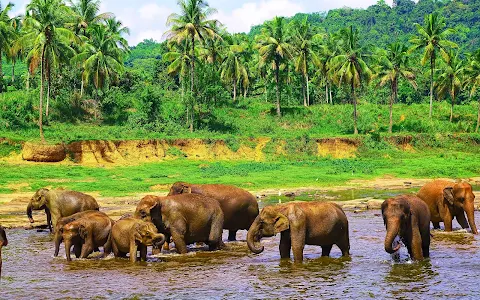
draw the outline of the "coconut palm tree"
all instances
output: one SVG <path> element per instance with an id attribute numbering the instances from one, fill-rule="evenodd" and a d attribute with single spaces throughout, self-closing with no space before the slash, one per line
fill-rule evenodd
<path id="1" fill-rule="evenodd" d="M 225 54 L 225 58 L 221 65 L 220 70 L 220 76 L 223 81 L 229 84 L 231 83 L 233 87 L 233 101 L 236 101 L 238 83 L 241 82 L 244 89 L 248 86 L 249 82 L 249 75 L 247 69 L 246 64 L 243 58 L 245 51 L 245 47 L 244 43 L 238 44 L 236 40 L 232 37 L 229 45 Z"/>
<path id="2" fill-rule="evenodd" d="M 320 66 L 315 74 L 315 79 L 325 85 L 325 93 L 326 103 L 333 104 L 332 85 L 333 82 L 331 68 L 331 60 L 338 54 L 339 48 L 339 37 L 334 34 L 327 34 L 327 36 L 322 40 L 322 44 L 320 46 L 319 55 L 321 62 Z"/>
<path id="3" fill-rule="evenodd" d="M 294 56 L 294 48 L 291 43 L 291 40 L 287 33 L 284 17 L 275 17 L 272 21 L 266 23 L 260 35 L 256 36 L 256 42 L 260 57 L 261 64 L 269 64 L 273 70 L 275 75 L 276 91 L 276 106 L 277 116 L 281 118 L 281 108 L 280 104 L 281 100 L 280 73 L 282 65 Z"/>
<path id="4" fill-rule="evenodd" d="M 24 22 L 26 32 L 19 40 L 19 45 L 31 49 L 27 56 L 30 72 L 33 73 L 40 64 L 40 91 L 39 122 L 40 134 L 42 141 L 44 141 L 43 128 L 43 108 L 44 82 L 47 81 L 47 96 L 46 115 L 48 118 L 48 108 L 51 74 L 51 69 L 59 67 L 60 63 L 74 55 L 73 43 L 78 42 L 78 40 L 72 31 L 64 27 L 72 13 L 69 7 L 64 4 L 62 0 L 33 0 L 27 7 L 27 11 Z"/>
<path id="5" fill-rule="evenodd" d="M 470 94 L 471 96 L 475 95 L 478 87 L 480 87 L 480 50 L 478 50 L 470 56 L 468 64 L 466 68 L 466 81 L 470 88 Z M 479 102 L 477 122 L 476 130 L 475 132 L 479 133 L 480 123 L 480 97 Z"/>
<path id="6" fill-rule="evenodd" d="M 331 67 L 330 72 L 333 79 L 337 84 L 341 85 L 343 84 L 351 89 L 354 111 L 353 115 L 354 119 L 354 134 L 358 134 L 357 121 L 357 98 L 355 92 L 357 88 L 361 87 L 364 82 L 369 82 L 373 75 L 372 71 L 367 62 L 367 59 L 369 55 L 366 48 L 360 46 L 358 30 L 354 30 L 352 25 L 347 28 L 345 28 L 340 31 L 340 36 L 341 42 L 338 55 L 331 59 Z"/>
<path id="7" fill-rule="evenodd" d="M 415 23 L 417 30 L 417 36 L 411 39 L 410 41 L 413 45 L 409 52 L 419 49 L 423 49 L 424 51 L 423 57 L 420 64 L 424 65 L 430 60 L 430 106 L 429 117 L 432 118 L 433 108 L 434 78 L 434 73 L 436 66 L 436 60 L 439 53 L 446 61 L 448 56 L 447 52 L 449 48 L 453 48 L 458 46 L 453 42 L 448 40 L 447 37 L 455 31 L 449 28 L 445 29 L 446 26 L 445 19 L 437 13 L 433 13 L 425 16 L 423 27 L 419 24 Z"/>
<path id="8" fill-rule="evenodd" d="M 73 19 L 74 21 L 73 27 L 76 34 L 82 34 L 86 37 L 88 27 L 91 25 L 96 24 L 101 22 L 114 17 L 113 13 L 108 12 L 99 14 L 100 6 L 100 0 L 68 0 L 69 5 L 72 9 L 75 14 Z"/>
<path id="9" fill-rule="evenodd" d="M 464 85 L 464 76 L 465 68 L 463 62 L 463 60 L 459 58 L 457 53 L 450 51 L 446 61 L 446 67 L 440 75 L 437 81 L 436 88 L 437 86 L 437 92 L 440 98 L 444 97 L 448 94 L 451 99 L 451 105 L 450 122 L 454 121 L 453 120 L 453 111 L 457 95 L 460 93 Z"/>
<path id="10" fill-rule="evenodd" d="M 9 54 L 12 47 L 12 43 L 16 36 L 14 19 L 9 16 L 9 12 L 10 12 L 14 5 L 15 4 L 9 3 L 3 8 L 0 2 L 0 94 L 3 90 L 3 76 L 2 59 L 4 54 Z"/>
<path id="11" fill-rule="evenodd" d="M 381 52 L 378 67 L 378 75 L 380 79 L 380 86 L 383 86 L 388 83 L 390 84 L 391 92 L 390 104 L 389 133 L 392 133 L 393 121 L 393 104 L 397 101 L 399 80 L 402 78 L 412 85 L 416 89 L 417 85 L 415 81 L 415 75 L 409 67 L 408 64 L 408 49 L 406 45 L 397 42 L 392 44 L 388 45 L 386 51 Z"/>
<path id="12" fill-rule="evenodd" d="M 211 20 L 208 18 L 217 11 L 209 6 L 205 0 L 179 0 L 178 4 L 181 10 L 180 14 L 174 13 L 169 16 L 167 20 L 167 26 L 171 26 L 171 29 L 165 33 L 165 35 L 169 41 L 175 41 L 179 44 L 188 39 L 190 44 L 190 64 L 191 90 L 193 95 L 195 88 L 195 69 L 196 51 L 195 53 L 196 40 L 203 44 L 206 38 L 214 39 L 219 37 L 217 30 L 220 26 L 220 23 L 216 20 Z"/>
<path id="13" fill-rule="evenodd" d="M 306 107 L 310 105 L 309 74 L 309 66 L 312 65 L 317 68 L 321 67 L 321 61 L 318 55 L 316 44 L 323 36 L 323 35 L 315 33 L 306 16 L 301 22 L 295 22 L 291 25 L 294 32 L 292 43 L 296 49 L 295 58 L 295 71 L 302 74 L 304 82 L 302 88 L 303 88 L 304 104 Z"/>

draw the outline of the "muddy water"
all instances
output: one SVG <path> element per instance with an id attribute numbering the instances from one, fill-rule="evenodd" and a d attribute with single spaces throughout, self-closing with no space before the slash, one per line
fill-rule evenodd
<path id="1" fill-rule="evenodd" d="M 63 258 L 53 258 L 53 247 L 52 238 L 48 233 L 17 229 L 9 230 L 9 247 L 4 249 L 3 277 L 0 286 L 0 299 L 39 298 L 47 299 L 68 297 L 79 298 L 175 298 L 183 299 L 226 298 L 284 298 L 380 298 L 393 296 L 397 298 L 476 298 L 480 293 L 480 243 L 477 237 L 467 234 L 456 233 L 450 234 L 436 232 L 432 243 L 430 260 L 420 263 L 410 263 L 407 258 L 406 249 L 402 248 L 402 260 L 398 263 L 393 263 L 390 257 L 383 249 L 384 227 L 378 210 L 356 214 L 347 212 L 350 222 L 351 250 L 352 258 L 342 259 L 338 248 L 334 247 L 331 258 L 320 258 L 320 247 L 307 246 L 305 252 L 306 261 L 298 266 L 289 261 L 280 261 L 278 249 L 279 237 L 262 239 L 266 251 L 259 255 L 251 254 L 244 242 L 227 243 L 227 249 L 214 252 L 203 252 L 201 247 L 195 248 L 187 255 L 166 254 L 156 257 L 149 257 L 149 262 L 132 264 L 127 260 L 110 257 L 106 259 L 75 260 L 69 263 Z M 244 240 L 245 232 L 238 236 Z"/>

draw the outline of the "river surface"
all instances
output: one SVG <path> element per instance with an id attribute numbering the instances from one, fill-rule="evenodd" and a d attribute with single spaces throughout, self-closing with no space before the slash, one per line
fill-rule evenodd
<path id="1" fill-rule="evenodd" d="M 228 243 L 225 250 L 208 252 L 200 246 L 192 247 L 187 255 L 168 253 L 154 257 L 150 255 L 147 262 L 132 264 L 126 259 L 116 259 L 111 256 L 106 259 L 91 259 L 66 262 L 63 250 L 60 257 L 54 259 L 52 236 L 46 232 L 18 229 L 8 230 L 9 246 L 3 249 L 3 277 L 0 283 L 0 299 L 104 298 L 121 299 L 125 298 L 198 299 L 243 299 L 247 298 L 264 299 L 355 299 L 392 297 L 396 299 L 465 298 L 478 299 L 480 295 L 480 239 L 468 233 L 445 233 L 435 231 L 431 247 L 431 259 L 418 263 L 410 263 L 405 247 L 401 248 L 401 261 L 396 263 L 383 249 L 385 230 L 379 211 L 367 211 L 359 213 L 347 212 L 350 224 L 351 258 L 340 258 L 341 252 L 334 246 L 331 258 L 321 258 L 321 247 L 307 246 L 304 254 L 306 259 L 303 264 L 295 264 L 290 260 L 280 260 L 278 248 L 279 236 L 261 240 L 266 249 L 262 254 L 254 255 L 248 249 L 245 242 L 246 232 L 238 232 L 239 242 Z M 279 200 L 273 198 L 262 202 L 262 206 Z M 477 211 L 477 223 L 480 223 L 480 215 Z M 454 228 L 460 226 L 454 220 Z"/>

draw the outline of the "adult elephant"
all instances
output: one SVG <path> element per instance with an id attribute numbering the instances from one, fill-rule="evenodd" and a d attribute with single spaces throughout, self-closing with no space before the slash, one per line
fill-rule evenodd
<path id="1" fill-rule="evenodd" d="M 55 247 L 54 257 L 57 257 L 59 252 L 60 245 L 63 241 L 63 227 L 69 223 L 85 217 L 90 218 L 88 217 L 92 217 L 99 216 L 104 218 L 105 214 L 96 210 L 88 210 L 90 211 L 85 211 L 73 214 L 73 215 L 66 217 L 60 218 L 57 222 L 55 228 L 55 233 L 54 237 Z M 76 253 L 81 250 L 79 249 L 74 249 L 74 252 Z M 94 249 L 97 250 L 99 249 Z"/>
<path id="2" fill-rule="evenodd" d="M 214 199 L 218 201 L 224 214 L 224 222 L 223 229 L 229 230 L 228 241 L 236 241 L 236 232 L 239 230 L 248 230 L 255 219 L 258 215 L 259 211 L 258 204 L 255 197 L 250 193 L 240 188 L 231 185 L 213 184 L 192 184 L 184 182 L 176 182 L 170 189 L 169 195 L 175 195 L 189 193 L 200 194 Z"/>
<path id="3" fill-rule="evenodd" d="M 293 250 L 294 261 L 299 262 L 303 261 L 303 251 L 305 245 L 317 245 L 322 247 L 322 256 L 329 256 L 333 245 L 337 245 L 342 252 L 342 256 L 349 256 L 350 243 L 349 239 L 348 220 L 343 210 L 337 204 L 326 202 L 292 202 L 287 204 L 264 207 L 248 231 L 247 242 L 249 249 L 256 254 L 262 253 L 265 247 L 256 245 L 263 237 L 271 237 L 281 232 L 280 247 L 280 252 L 281 258 L 290 258 L 290 251 Z"/>
<path id="4" fill-rule="evenodd" d="M 72 244 L 76 251 L 75 255 L 80 258 L 86 258 L 93 252 L 95 248 L 102 246 L 104 250 L 104 258 L 111 252 L 111 231 L 114 221 L 107 216 L 106 214 L 99 212 L 99 214 L 94 216 L 85 216 L 67 224 L 63 228 L 62 236 L 64 241 L 67 260 L 71 262 L 71 250 Z"/>
<path id="5" fill-rule="evenodd" d="M 4 228 L 1 225 L 0 227 L 0 280 L 1 280 L 2 262 L 2 249 L 3 247 L 8 245 L 8 242 Z"/>
<path id="6" fill-rule="evenodd" d="M 81 211 L 94 210 L 99 210 L 99 206 L 96 200 L 92 196 L 79 192 L 59 189 L 57 190 L 50 190 L 43 188 L 37 191 L 33 196 L 30 201 L 27 208 L 27 215 L 31 223 L 35 223 L 32 214 L 32 210 L 45 210 L 47 217 L 47 224 L 51 232 L 53 232 L 52 227 L 54 229 L 57 222 L 60 218 L 69 216 Z"/>
<path id="7" fill-rule="evenodd" d="M 421 188 L 417 195 L 428 205 L 431 216 L 431 220 L 435 229 L 440 229 L 440 222 L 443 222 L 445 227 L 445 231 L 452 231 L 452 224 L 453 218 L 456 218 L 459 224 L 464 228 L 468 228 L 470 227 L 473 234 L 478 234 L 474 218 L 474 203 L 475 195 L 473 194 L 472 187 L 469 183 L 465 182 L 456 183 L 443 180 L 435 180 L 435 181 L 428 183 Z"/>
<path id="8" fill-rule="evenodd" d="M 131 218 L 125 218 L 118 221 L 113 225 L 111 237 L 112 239 L 112 247 L 115 257 L 125 257 L 127 253 L 129 253 L 131 262 L 137 262 L 137 250 L 140 250 L 140 260 L 146 261 L 147 251 L 147 246 L 155 246 L 160 249 L 165 241 L 165 235 L 158 232 L 157 228 L 152 223 L 143 221 L 143 220 Z"/>
<path id="9" fill-rule="evenodd" d="M 159 232 L 164 234 L 167 242 L 172 238 L 178 253 L 183 254 L 187 253 L 187 249 L 186 245 L 198 242 L 203 242 L 209 245 L 209 250 L 217 250 L 222 244 L 222 232 L 224 216 L 219 204 L 217 200 L 198 194 L 182 194 L 164 197 L 147 196 L 142 199 L 137 206 L 135 214 L 135 218 L 141 219 L 147 222 L 152 222 L 157 228 Z"/>
<path id="10" fill-rule="evenodd" d="M 401 195 L 384 201 L 381 208 L 384 222 L 387 232 L 384 243 L 386 252 L 392 254 L 400 249 L 400 245 L 393 248 L 392 244 L 396 236 L 399 236 L 407 248 L 411 258 L 415 260 L 420 260 L 429 257 L 430 237 L 430 212 L 428 206 L 418 197 L 414 195 Z"/>

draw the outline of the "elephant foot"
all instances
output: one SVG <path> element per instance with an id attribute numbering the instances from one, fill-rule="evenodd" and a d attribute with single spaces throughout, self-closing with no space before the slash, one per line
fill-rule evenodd
<path id="1" fill-rule="evenodd" d="M 231 242 L 236 241 L 236 231 L 229 231 L 228 240 L 229 241 Z"/>

